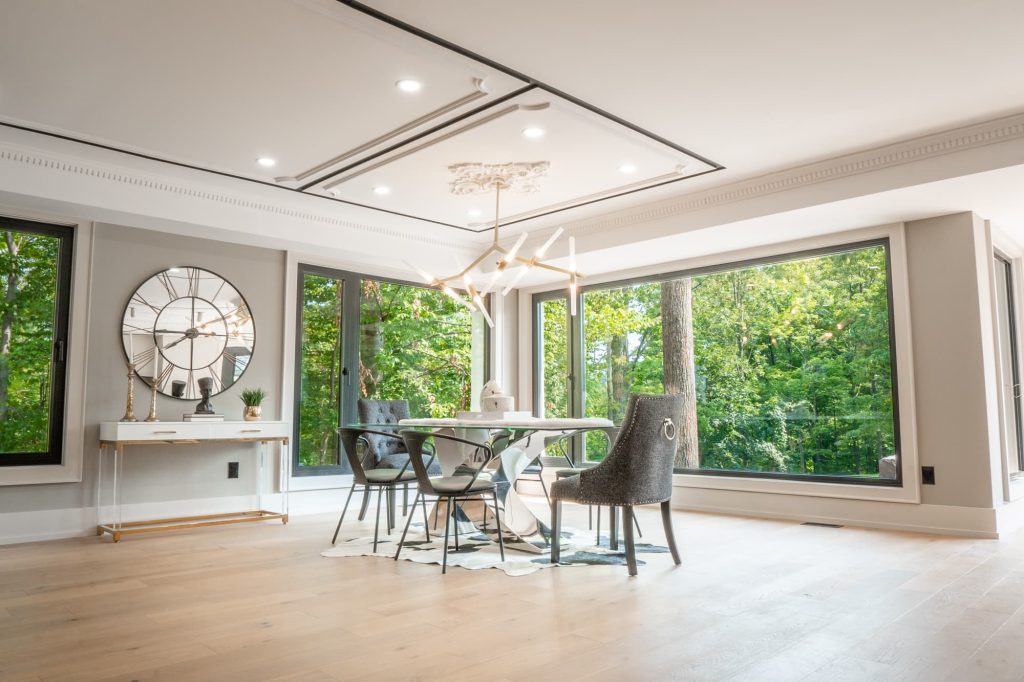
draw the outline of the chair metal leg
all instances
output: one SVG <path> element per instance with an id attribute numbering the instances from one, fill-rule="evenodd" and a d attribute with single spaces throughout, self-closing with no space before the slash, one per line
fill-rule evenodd
<path id="1" fill-rule="evenodd" d="M 446 574 L 447 556 L 448 551 L 449 531 L 450 525 L 452 518 L 451 514 L 446 514 L 446 519 L 443 554 L 442 574 Z M 448 498 L 447 502 L 450 513 L 451 506 L 451 498 Z"/>
<path id="2" fill-rule="evenodd" d="M 422 506 L 424 521 L 424 527 L 427 541 L 430 541 L 429 523 L 428 519 L 427 504 L 426 495 L 422 495 Z M 414 513 L 416 505 L 414 500 L 413 509 L 413 513 Z M 417 500 L 419 497 L 421 493 L 417 492 Z M 412 515 L 410 513 L 410 518 Z"/>
<path id="3" fill-rule="evenodd" d="M 636 516 L 634 511 L 633 515 L 633 521 L 637 531 L 638 537 L 642 539 L 643 536 Z"/>
<path id="4" fill-rule="evenodd" d="M 546 485 L 544 481 L 543 474 L 543 470 L 538 478 L 545 496 L 548 505 L 550 506 L 551 502 Z"/>
<path id="5" fill-rule="evenodd" d="M 368 510 L 369 497 L 371 490 L 369 487 L 365 487 L 363 491 L 363 496 L 360 511 L 358 516 L 358 520 L 363 521 Z"/>
<path id="6" fill-rule="evenodd" d="M 670 501 L 665 501 L 661 503 L 662 517 L 665 535 L 671 554 L 676 565 L 682 564 L 675 540 L 671 517 Z"/>
<path id="7" fill-rule="evenodd" d="M 403 516 L 408 515 L 408 502 L 409 484 L 405 483 L 403 487 Z M 414 506 L 415 509 L 415 503 Z"/>
<path id="8" fill-rule="evenodd" d="M 498 501 L 496 491 L 496 489 L 492 489 L 492 495 L 494 503 L 495 525 L 498 536 L 501 560 L 505 561 L 505 556 L 503 538 L 503 534 L 500 523 L 500 519 L 498 515 Z"/>
<path id="9" fill-rule="evenodd" d="M 551 549 L 550 558 L 551 562 L 556 564 L 560 562 L 560 542 L 561 520 L 561 500 L 556 499 L 551 506 Z"/>
<path id="10" fill-rule="evenodd" d="M 374 535 L 373 552 L 376 553 L 378 544 L 378 538 L 380 517 L 381 505 L 383 494 L 383 489 L 378 488 L 375 528 Z"/>
<path id="11" fill-rule="evenodd" d="M 407 522 L 404 529 L 393 560 L 397 561 L 398 559 L 404 543 L 414 514 L 408 514 Z M 413 504 L 414 509 L 419 499 L 419 494 L 418 492 Z M 424 508 L 424 514 L 425 512 L 425 506 Z"/>
<path id="12" fill-rule="evenodd" d="M 338 522 L 336 529 L 332 538 L 331 545 L 335 544 L 348 506 L 357 484 L 353 484 L 348 495 Z"/>
<path id="13" fill-rule="evenodd" d="M 454 502 L 452 506 L 452 517 L 455 529 L 455 550 L 459 552 L 459 516 L 458 518 L 459 507 L 457 502 Z"/>
<path id="14" fill-rule="evenodd" d="M 600 546 L 600 533 L 601 511 L 601 506 L 598 505 L 596 508 L 596 517 L 595 546 Z"/>
<path id="15" fill-rule="evenodd" d="M 637 570 L 634 539 L 633 532 L 634 528 L 633 523 L 633 510 L 631 505 L 625 505 L 623 508 L 623 525 L 625 545 L 625 551 L 629 575 L 632 576 L 637 576 Z"/>
<path id="16" fill-rule="evenodd" d="M 388 532 L 390 534 L 395 524 L 396 510 L 396 492 L 394 486 L 392 485 L 387 487 L 386 497 L 387 501 L 386 520 Z"/>
<path id="17" fill-rule="evenodd" d="M 619 522 L 618 507 L 614 506 L 610 506 L 609 515 L 610 539 L 610 548 L 615 551 L 617 551 L 619 547 Z"/>

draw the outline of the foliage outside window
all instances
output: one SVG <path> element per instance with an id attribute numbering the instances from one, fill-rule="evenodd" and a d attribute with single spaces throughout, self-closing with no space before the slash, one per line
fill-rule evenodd
<path id="1" fill-rule="evenodd" d="M 298 467 L 308 472 L 343 473 L 348 469 L 339 449 L 336 427 L 357 421 L 355 407 L 358 398 L 408 400 L 412 417 L 448 417 L 473 408 L 484 378 L 486 337 L 482 319 L 439 291 L 418 286 L 366 278 L 356 275 L 300 266 L 301 314 L 299 321 L 300 344 L 297 362 Z"/>
<path id="2" fill-rule="evenodd" d="M 539 326 L 537 352 L 541 364 L 542 390 L 538 394 L 538 416 L 545 418 L 563 418 L 569 416 L 568 317 L 568 307 L 567 302 L 564 298 L 541 301 L 538 319 Z"/>
<path id="3" fill-rule="evenodd" d="M 822 254 L 702 273 L 674 279 L 587 290 L 582 296 L 583 414 L 621 421 L 630 392 L 680 392 L 686 397 L 677 457 L 677 469 L 782 476 L 855 478 L 863 482 L 896 483 L 898 444 L 891 334 L 887 243 L 875 243 Z M 590 438 L 585 445 L 588 459 L 600 459 L 606 450 L 602 439 Z"/>
<path id="4" fill-rule="evenodd" d="M 65 361 L 69 309 L 72 243 L 72 228 L 0 218 L 3 243 L 0 247 L 0 267 L 3 273 L 3 296 L 0 300 L 0 466 L 58 464 L 62 462 L 64 413 Z"/>
<path id="5" fill-rule="evenodd" d="M 483 368 L 483 328 L 479 317 L 438 290 L 390 282 L 365 279 L 361 283 L 359 389 L 359 397 L 387 400 L 403 399 L 409 401 L 410 413 L 416 417 L 453 417 L 457 411 L 468 411 L 482 386 Z"/>
<path id="6" fill-rule="evenodd" d="M 300 356 L 297 371 L 299 376 L 297 405 L 298 417 L 298 459 L 301 466 L 312 467 L 328 467 L 340 465 L 336 428 L 341 425 L 341 402 L 343 357 L 341 336 L 345 286 L 344 280 L 315 272 L 300 273 L 302 289 L 302 303 L 300 321 Z"/>

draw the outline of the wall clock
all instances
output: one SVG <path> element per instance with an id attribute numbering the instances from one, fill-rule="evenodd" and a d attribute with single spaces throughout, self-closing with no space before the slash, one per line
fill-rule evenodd
<path id="1" fill-rule="evenodd" d="M 197 267 L 174 267 L 158 273 L 145 280 L 133 293 L 124 311 L 122 327 L 122 338 L 125 354 L 134 365 L 139 378 L 165 395 L 188 400 L 200 398 L 198 382 L 200 378 L 211 378 L 214 394 L 222 392 L 238 381 L 250 362 L 255 347 L 255 326 L 249 306 L 235 287 L 215 273 Z"/>

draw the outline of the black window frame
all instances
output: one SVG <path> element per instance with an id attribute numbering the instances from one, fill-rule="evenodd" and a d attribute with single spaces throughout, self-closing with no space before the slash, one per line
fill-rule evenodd
<path id="1" fill-rule="evenodd" d="M 70 318 L 73 274 L 75 229 L 71 226 L 0 216 L 0 231 L 12 231 L 53 237 L 58 240 L 58 250 L 54 315 L 53 340 L 51 355 L 48 450 L 44 452 L 24 452 L 0 453 L 0 467 L 55 465 L 63 465 L 65 446 L 68 363 L 70 336 Z"/>
<path id="2" fill-rule="evenodd" d="M 344 281 L 343 308 L 340 336 L 343 369 L 359 366 L 360 309 L 362 297 L 362 281 L 369 280 L 437 291 L 437 289 L 423 283 L 299 262 L 297 266 L 296 284 L 295 345 L 293 363 L 294 374 L 292 416 L 293 445 L 291 449 L 291 476 L 298 477 L 332 475 L 346 475 L 351 473 L 346 458 L 341 455 L 339 441 L 338 464 L 326 466 L 300 466 L 300 424 L 302 341 L 304 301 L 304 279 L 307 274 L 323 276 Z M 357 419 L 356 407 L 359 393 L 351 391 L 353 372 L 343 373 L 343 387 L 340 392 L 339 409 L 341 425 L 355 423 Z M 484 330 L 484 382 L 491 378 L 491 329 L 485 323 Z M 492 294 L 488 294 L 485 300 L 489 313 L 492 308 Z"/>
<path id="3" fill-rule="evenodd" d="M 891 488 L 903 488 L 903 447 L 901 435 L 900 402 L 896 337 L 891 246 L 889 237 L 875 238 L 759 257 L 592 284 L 579 287 L 576 294 L 577 315 L 569 320 L 568 363 L 572 377 L 570 402 L 572 418 L 582 416 L 585 400 L 585 375 L 583 365 L 584 345 L 584 294 L 589 291 L 620 288 L 640 284 L 658 283 L 686 277 L 693 277 L 809 258 L 833 255 L 879 246 L 883 247 L 885 256 L 890 366 L 893 407 L 893 440 L 896 459 L 896 479 L 887 479 L 840 475 L 677 468 L 674 473 L 714 477 L 743 478 L 830 483 Z M 532 345 L 534 354 L 532 366 L 533 394 L 535 407 L 540 393 L 542 359 L 536 355 L 542 341 L 538 337 L 540 327 L 538 323 L 542 303 L 559 297 L 568 300 L 568 292 L 560 290 L 535 293 L 532 298 L 533 334 Z M 578 444 L 573 448 L 573 459 L 578 463 L 583 455 Z"/>

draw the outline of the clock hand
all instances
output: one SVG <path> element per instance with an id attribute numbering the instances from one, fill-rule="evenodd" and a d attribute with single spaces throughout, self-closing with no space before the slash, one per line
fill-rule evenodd
<path id="1" fill-rule="evenodd" d="M 162 350 L 167 350 L 179 344 L 188 338 L 188 336 L 183 334 L 182 338 L 166 346 L 164 346 Z"/>

